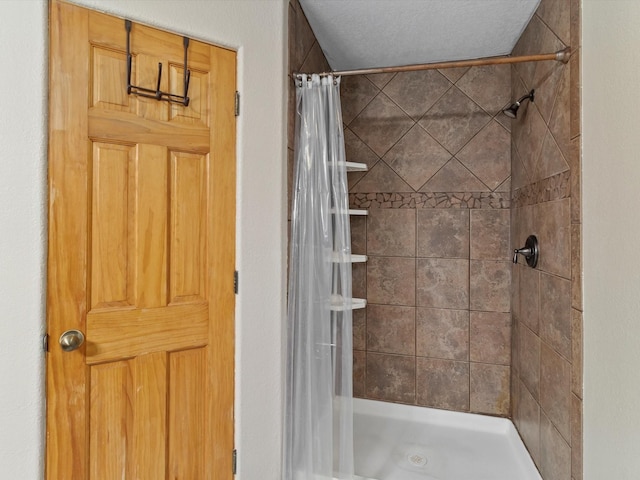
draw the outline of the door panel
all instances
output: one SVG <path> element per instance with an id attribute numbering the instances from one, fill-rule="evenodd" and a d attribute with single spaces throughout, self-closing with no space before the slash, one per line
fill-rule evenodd
<path id="1" fill-rule="evenodd" d="M 233 344 L 235 216 L 235 52 L 191 40 L 188 51 L 191 76 L 189 107 L 126 94 L 126 33 L 123 20 L 54 0 L 51 5 L 49 194 L 48 327 L 51 344 L 47 359 L 47 479 L 223 479 L 232 477 L 233 421 Z M 164 67 L 160 89 L 182 95 L 184 56 L 182 37 L 135 24 L 131 32 L 132 83 L 155 89 L 160 61 Z M 56 342 L 63 331 L 77 329 L 85 333 L 86 341 L 78 350 L 64 352 Z"/>

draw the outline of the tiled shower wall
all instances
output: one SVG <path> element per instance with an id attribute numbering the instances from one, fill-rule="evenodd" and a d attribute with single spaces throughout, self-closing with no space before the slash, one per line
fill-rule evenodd
<path id="1" fill-rule="evenodd" d="M 535 88 L 535 101 L 522 107 L 517 121 L 512 123 L 512 248 L 523 246 L 528 234 L 537 234 L 540 244 L 540 261 L 536 270 L 523 265 L 514 266 L 512 273 L 513 289 L 512 416 L 525 443 L 545 479 L 582 480 L 582 340 L 580 150 L 580 0 L 543 1 L 514 50 L 514 55 L 556 51 L 570 45 L 574 52 L 568 65 L 551 62 L 522 64 L 512 67 L 512 91 L 514 99 Z"/>
<path id="2" fill-rule="evenodd" d="M 368 173 L 350 173 L 350 205 L 370 211 L 368 217 L 352 217 L 352 251 L 369 255 L 367 264 L 354 264 L 354 296 L 367 298 L 368 308 L 354 312 L 354 393 L 361 397 L 456 410 L 508 415 L 510 406 L 510 348 L 511 328 L 510 305 L 510 120 L 498 113 L 510 100 L 510 71 L 508 66 L 346 77 L 342 79 L 342 101 L 347 160 L 368 164 Z"/>

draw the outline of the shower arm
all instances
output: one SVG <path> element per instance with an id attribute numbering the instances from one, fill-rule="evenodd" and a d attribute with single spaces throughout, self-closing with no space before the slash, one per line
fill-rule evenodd
<path id="1" fill-rule="evenodd" d="M 393 67 L 385 67 L 365 69 L 328 72 L 320 73 L 320 76 L 345 76 L 366 74 L 387 73 L 418 71 L 424 70 L 466 67 L 490 65 L 508 64 L 554 60 L 566 64 L 570 58 L 572 53 L 571 46 L 564 49 L 553 53 L 508 57 L 489 57 L 477 59 L 412 65 Z M 293 74 L 294 79 L 298 74 Z"/>

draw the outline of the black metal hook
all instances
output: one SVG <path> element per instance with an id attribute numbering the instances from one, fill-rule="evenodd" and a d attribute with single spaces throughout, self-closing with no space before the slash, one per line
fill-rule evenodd
<path id="1" fill-rule="evenodd" d="M 185 107 L 189 105 L 190 100 L 188 96 L 188 91 L 190 80 L 190 71 L 187 67 L 189 39 L 188 37 L 183 37 L 184 53 L 184 73 L 183 77 L 184 93 L 183 95 L 172 94 L 167 92 L 160 91 L 162 72 L 162 63 L 159 61 L 158 68 L 157 85 L 155 90 L 132 85 L 131 81 L 132 63 L 132 56 L 130 46 L 130 37 L 132 24 L 130 20 L 125 20 L 125 28 L 127 32 L 126 48 L 127 62 L 127 94 L 131 94 L 149 98 L 153 98 L 157 100 L 164 100 L 173 103 L 182 103 Z"/>

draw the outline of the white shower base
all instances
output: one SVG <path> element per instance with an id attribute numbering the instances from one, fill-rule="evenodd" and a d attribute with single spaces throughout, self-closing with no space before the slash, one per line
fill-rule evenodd
<path id="1" fill-rule="evenodd" d="M 354 399 L 354 426 L 355 472 L 360 480 L 542 480 L 510 419 L 501 418 L 360 399 Z"/>

